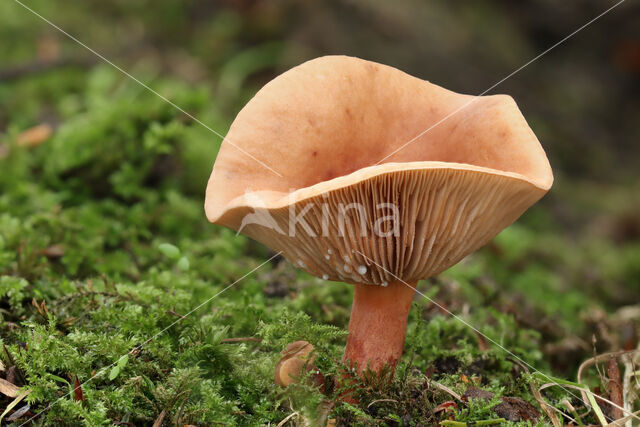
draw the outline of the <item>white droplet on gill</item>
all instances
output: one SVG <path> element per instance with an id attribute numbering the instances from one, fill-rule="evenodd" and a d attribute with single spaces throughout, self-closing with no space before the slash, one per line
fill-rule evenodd
<path id="1" fill-rule="evenodd" d="M 329 276 L 327 274 L 323 274 L 322 277 L 323 280 L 328 280 Z"/>
<path id="2" fill-rule="evenodd" d="M 386 287 L 388 286 L 388 282 L 387 281 L 383 281 L 381 284 L 381 286 Z"/>
<path id="3" fill-rule="evenodd" d="M 343 268 L 346 273 L 349 273 L 351 271 L 350 267 L 346 264 L 345 263 Z"/>
<path id="4" fill-rule="evenodd" d="M 331 257 L 327 254 L 326 256 L 325 254 L 325 259 L 329 260 L 330 258 Z"/>
<path id="5" fill-rule="evenodd" d="M 302 260 L 298 260 L 297 262 L 300 267 L 302 268 L 306 268 L 306 265 Z"/>
<path id="6" fill-rule="evenodd" d="M 344 256 L 344 260 L 347 264 L 348 262 L 349 264 L 350 260 L 349 256 L 344 255 L 346 256 Z"/>
<path id="7" fill-rule="evenodd" d="M 332 250 L 330 249 L 328 249 L 327 252 L 328 254 L 332 254 Z"/>
<path id="8" fill-rule="evenodd" d="M 367 267 L 363 265 L 359 265 L 361 266 L 358 266 L 357 270 L 360 275 L 364 275 L 367 271 Z"/>

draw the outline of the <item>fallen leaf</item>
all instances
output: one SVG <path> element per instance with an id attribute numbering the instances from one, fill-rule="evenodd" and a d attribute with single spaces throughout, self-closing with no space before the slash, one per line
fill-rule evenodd
<path id="1" fill-rule="evenodd" d="M 0 416 L 0 424 L 6 415 L 8 413 L 25 397 L 32 391 L 30 390 L 26 390 L 19 395 L 8 405 L 4 411 Z"/>
<path id="2" fill-rule="evenodd" d="M 50 138 L 53 133 L 53 129 L 50 125 L 46 124 L 41 124 L 28 129 L 17 135 L 16 140 L 16 144 L 21 147 L 30 148 L 36 147 L 45 141 Z"/>
<path id="3" fill-rule="evenodd" d="M 14 397 L 18 396 L 19 392 L 19 387 L 4 379 L 0 378 L 0 393 L 1 393 L 9 397 Z"/>
<path id="4" fill-rule="evenodd" d="M 502 397 L 503 402 L 491 409 L 500 417 L 504 418 L 509 421 L 518 422 L 530 420 L 534 422 L 538 420 L 541 414 L 539 412 L 532 404 L 517 397 Z"/>
<path id="5" fill-rule="evenodd" d="M 17 410 L 6 419 L 6 421 L 14 421 L 20 418 L 26 414 L 30 409 L 30 405 L 26 405 L 21 408 Z"/>
<path id="6" fill-rule="evenodd" d="M 452 401 L 445 401 L 436 407 L 433 411 L 435 413 L 442 412 L 440 411 L 445 411 L 447 412 L 457 408 L 457 406 L 456 402 Z"/>
<path id="7" fill-rule="evenodd" d="M 81 385 L 77 376 L 76 374 L 74 384 L 74 397 L 76 401 L 83 401 L 85 400 L 81 386 Z"/>
<path id="8" fill-rule="evenodd" d="M 54 244 L 40 251 L 41 254 L 50 259 L 61 258 L 65 253 L 64 248 L 62 245 L 58 244 Z"/>
<path id="9" fill-rule="evenodd" d="M 491 348 L 490 347 L 485 338 L 485 337 L 480 334 L 477 334 L 478 347 L 480 351 L 487 351 Z"/>

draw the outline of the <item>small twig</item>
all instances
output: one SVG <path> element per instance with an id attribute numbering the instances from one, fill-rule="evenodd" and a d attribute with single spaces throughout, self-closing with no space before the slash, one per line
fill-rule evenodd
<path id="1" fill-rule="evenodd" d="M 565 399 L 560 402 L 563 405 L 570 411 L 575 418 L 573 421 L 580 426 L 584 426 L 581 417 L 578 413 L 576 409 L 571 404 L 568 399 L 565 398 Z M 558 410 L 561 414 L 562 412 Z"/>
<path id="2" fill-rule="evenodd" d="M 162 426 L 162 424 L 166 415 L 166 411 L 163 409 L 156 419 L 154 423 L 153 422 L 153 427 L 158 427 Z"/>
<path id="3" fill-rule="evenodd" d="M 433 380 L 429 379 L 428 378 L 428 382 L 433 384 L 439 389 L 445 392 L 453 397 L 458 401 L 462 401 L 462 397 L 451 389 Z"/>
<path id="4" fill-rule="evenodd" d="M 4 379 L 0 378 L 0 393 L 1 393 L 6 396 L 11 397 L 15 397 L 19 395 L 20 393 L 20 388 L 14 384 Z"/>
<path id="5" fill-rule="evenodd" d="M 598 363 L 603 361 L 607 361 L 612 358 L 616 358 L 624 354 L 632 353 L 635 351 L 616 351 L 618 352 L 613 352 L 595 356 L 588 359 L 583 362 L 580 366 L 577 373 L 577 382 L 582 385 L 582 374 L 585 369 L 590 366 Z M 583 400 L 587 406 L 589 405 L 587 395 L 585 391 L 581 389 Z"/>
<path id="6" fill-rule="evenodd" d="M 559 412 L 561 415 L 566 416 L 564 413 L 548 403 L 544 399 L 539 389 L 531 383 L 529 383 L 530 388 L 534 397 L 551 422 L 554 427 L 562 427 L 563 424 L 554 411 Z"/>
<path id="7" fill-rule="evenodd" d="M 285 418 L 280 422 L 278 423 L 276 427 L 281 427 L 285 425 L 287 421 L 288 421 L 292 418 L 298 415 L 298 412 L 293 412 Z"/>
<path id="8" fill-rule="evenodd" d="M 398 403 L 398 401 L 393 399 L 378 399 L 373 401 L 366 407 L 369 408 L 376 403 L 389 402 Z"/>
<path id="9" fill-rule="evenodd" d="M 617 420 L 609 424 L 608 423 L 608 427 L 621 427 L 623 424 L 628 423 L 632 423 L 632 419 L 634 418 L 638 418 L 639 415 L 640 417 L 640 411 L 636 411 L 638 412 L 631 413 L 627 416 L 623 418 Z"/>
<path id="10" fill-rule="evenodd" d="M 167 310 L 166 313 L 177 317 L 183 320 L 187 317 L 185 316 L 180 314 L 175 311 L 176 310 L 170 309 L 172 310 Z"/>
<path id="11" fill-rule="evenodd" d="M 7 356 L 9 364 L 10 363 L 13 367 L 15 364 L 15 362 L 13 358 L 9 352 L 9 351 L 6 345 L 3 342 L 3 347 L 4 351 Z"/>
<path id="12" fill-rule="evenodd" d="M 615 421 L 623 417 L 623 412 L 622 408 L 624 407 L 622 384 L 621 383 L 620 374 L 616 358 L 613 358 L 608 361 L 607 371 L 609 395 L 610 400 L 616 403 L 619 407 L 611 407 L 610 413 Z"/>
<path id="13" fill-rule="evenodd" d="M 625 371 L 623 379 L 623 400 L 625 412 L 630 412 L 632 408 L 631 387 L 631 378 L 633 374 L 633 366 L 631 362 L 631 358 L 630 356 L 623 358 L 624 368 L 625 366 Z M 630 419 L 627 423 L 627 427 L 632 427 L 632 422 Z"/>

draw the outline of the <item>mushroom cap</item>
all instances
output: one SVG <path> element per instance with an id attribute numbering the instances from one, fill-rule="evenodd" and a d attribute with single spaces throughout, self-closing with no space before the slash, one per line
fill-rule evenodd
<path id="1" fill-rule="evenodd" d="M 308 61 L 284 73 L 265 85 L 236 117 L 221 147 L 206 190 L 205 210 L 209 221 L 235 229 L 283 254 L 294 264 L 319 277 L 351 283 L 380 284 L 401 280 L 413 282 L 439 273 L 489 241 L 548 191 L 554 179 L 545 152 L 511 97 L 503 95 L 477 97 L 455 93 L 391 67 L 351 57 L 327 56 Z"/>

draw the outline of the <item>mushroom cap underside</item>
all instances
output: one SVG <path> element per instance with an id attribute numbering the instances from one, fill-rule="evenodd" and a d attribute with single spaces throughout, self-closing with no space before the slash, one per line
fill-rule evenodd
<path id="1" fill-rule="evenodd" d="M 413 162 L 409 163 L 390 163 L 364 168 L 353 173 L 289 193 L 268 191 L 249 192 L 231 201 L 216 222 L 239 231 L 277 251 L 282 251 L 285 257 L 295 265 L 318 277 L 342 282 L 383 285 L 401 280 L 411 282 L 429 277 L 447 269 L 486 243 L 545 194 L 548 188 L 516 173 L 498 171 L 472 165 L 438 162 Z"/>

